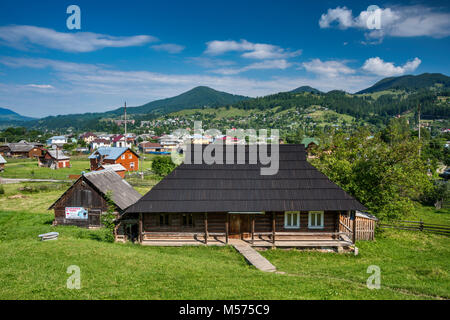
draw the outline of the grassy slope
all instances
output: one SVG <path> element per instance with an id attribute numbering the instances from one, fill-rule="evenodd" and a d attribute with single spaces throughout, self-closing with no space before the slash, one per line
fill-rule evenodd
<path id="1" fill-rule="evenodd" d="M 0 292 L 0 299 L 206 299 L 403 299 L 443 297 L 450 298 L 449 277 L 450 254 L 448 237 L 405 232 L 387 232 L 377 236 L 376 242 L 359 242 L 360 255 L 307 252 L 276 250 L 266 251 L 262 253 L 281 270 L 290 273 L 285 275 L 263 273 L 247 265 L 242 257 L 229 247 L 221 248 L 206 247 L 180 248 L 143 247 L 136 245 L 99 242 L 105 230 L 87 230 L 68 226 L 52 227 L 53 214 L 45 210 L 60 194 L 60 190 L 28 195 L 26 199 L 8 199 L 12 194 L 17 193 L 17 185 L 8 185 L 5 190 L 7 194 L 0 197 Z M 368 290 L 365 285 L 367 267 L 372 264 L 380 265 L 382 290 Z M 82 277 L 82 290 L 69 290 L 65 287 L 68 276 L 65 269 L 72 264 L 80 266 Z M 60 240 L 39 243 L 36 235 L 50 231 L 60 231 Z"/>

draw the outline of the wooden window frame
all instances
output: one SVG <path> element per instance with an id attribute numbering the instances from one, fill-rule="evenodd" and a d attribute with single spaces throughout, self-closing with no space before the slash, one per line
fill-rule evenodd
<path id="1" fill-rule="evenodd" d="M 311 229 L 324 229 L 324 211 L 309 211 L 308 214 L 308 228 Z M 316 215 L 320 215 L 320 225 L 312 225 L 312 218 L 313 214 L 316 217 L 318 216 Z M 315 222 L 317 222 L 317 217 L 316 220 Z"/>
<path id="2" fill-rule="evenodd" d="M 284 228 L 287 229 L 300 229 L 300 212 L 294 211 L 288 211 L 284 213 Z M 288 222 L 289 216 L 293 216 L 291 215 L 295 215 L 297 216 L 297 220 L 295 225 L 288 225 Z M 290 218 L 293 220 L 295 218 Z M 294 221 L 290 221 L 292 222 Z"/>
<path id="3" fill-rule="evenodd" d="M 166 213 L 160 213 L 159 216 L 159 226 L 162 227 L 167 227 L 171 226 L 171 222 L 170 215 Z M 163 220 L 165 220 L 161 225 L 161 218 L 164 217 Z"/>
<path id="4" fill-rule="evenodd" d="M 183 228 L 193 228 L 194 226 L 194 217 L 192 213 L 185 213 L 181 214 L 181 224 Z M 185 217 L 186 219 L 186 225 L 185 222 Z"/>

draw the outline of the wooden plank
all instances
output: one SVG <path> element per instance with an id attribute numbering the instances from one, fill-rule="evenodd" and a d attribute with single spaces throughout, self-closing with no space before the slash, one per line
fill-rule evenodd
<path id="1" fill-rule="evenodd" d="M 229 215 L 227 212 L 226 217 L 226 223 L 225 227 L 226 231 L 226 242 L 228 245 L 229 239 Z"/>
<path id="2" fill-rule="evenodd" d="M 277 213 L 273 212 L 272 219 L 272 242 L 274 245 L 275 241 L 276 223 L 276 214 Z"/>
<path id="3" fill-rule="evenodd" d="M 204 216 L 204 221 L 205 233 L 204 231 L 205 239 L 205 244 L 209 243 L 208 242 L 208 224 L 207 213 L 205 213 Z"/>
<path id="4" fill-rule="evenodd" d="M 255 227 L 255 217 L 256 216 L 252 215 L 252 224 L 251 229 L 252 227 L 251 231 L 252 243 L 254 243 Z"/>
<path id="5" fill-rule="evenodd" d="M 142 245 L 143 237 L 143 218 L 142 213 L 139 213 L 139 241 Z"/>
<path id="6" fill-rule="evenodd" d="M 352 241 L 354 245 L 356 242 L 356 232 L 357 228 L 356 211 L 354 215 L 353 226 L 353 230 Z"/>

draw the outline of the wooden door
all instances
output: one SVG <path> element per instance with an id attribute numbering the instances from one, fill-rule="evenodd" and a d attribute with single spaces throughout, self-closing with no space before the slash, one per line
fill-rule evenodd
<path id="1" fill-rule="evenodd" d="M 248 236 L 248 235 L 250 231 L 250 224 L 249 215 L 230 214 L 229 217 L 230 218 L 229 225 L 229 237 L 231 238 L 235 238 L 239 239 L 243 237 L 244 236 Z"/>
<path id="2" fill-rule="evenodd" d="M 229 237 L 232 238 L 240 238 L 240 219 L 239 215 L 235 214 L 230 214 L 229 217 Z"/>

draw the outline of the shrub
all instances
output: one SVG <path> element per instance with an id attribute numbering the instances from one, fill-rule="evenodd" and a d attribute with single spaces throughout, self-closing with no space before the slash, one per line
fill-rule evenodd
<path id="1" fill-rule="evenodd" d="M 165 156 L 158 156 L 156 157 L 155 157 L 152 163 L 152 171 L 156 174 L 163 177 L 167 175 L 173 171 L 177 165 L 172 162 L 171 157 Z"/>

